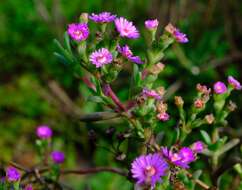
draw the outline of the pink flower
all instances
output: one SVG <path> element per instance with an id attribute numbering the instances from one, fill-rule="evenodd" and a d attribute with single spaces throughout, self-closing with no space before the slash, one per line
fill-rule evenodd
<path id="1" fill-rule="evenodd" d="M 51 153 L 51 157 L 54 163 L 59 164 L 63 163 L 65 159 L 65 154 L 62 152 L 58 151 L 54 151 Z"/>
<path id="2" fill-rule="evenodd" d="M 30 185 L 25 186 L 24 190 L 33 190 L 33 189 L 32 185 L 28 184 Z"/>
<path id="3" fill-rule="evenodd" d="M 161 177 L 166 175 L 166 172 L 168 168 L 168 164 L 166 162 L 162 157 L 160 154 L 156 153 L 156 154 L 143 155 L 137 158 L 132 162 L 131 171 L 133 178 L 135 178 L 137 180 L 137 184 L 144 185 L 150 185 L 152 189 L 154 188 L 156 183 L 160 181 L 161 181 Z"/>
<path id="4" fill-rule="evenodd" d="M 78 41 L 82 41 L 87 39 L 89 35 L 89 31 L 88 26 L 86 23 L 72 23 L 74 24 L 70 24 L 68 25 L 68 29 L 67 31 L 70 37 L 74 40 Z"/>
<path id="5" fill-rule="evenodd" d="M 157 114 L 157 117 L 159 120 L 165 122 L 163 121 L 168 121 L 170 117 L 168 113 L 164 112 L 166 113 L 161 113 Z"/>
<path id="6" fill-rule="evenodd" d="M 242 88 L 242 87 L 239 81 L 236 80 L 233 76 L 229 76 L 228 79 L 228 83 L 233 86 L 233 88 L 237 90 L 241 90 Z"/>
<path id="7" fill-rule="evenodd" d="M 114 21 L 116 17 L 116 15 L 113 15 L 109 12 L 101 12 L 103 13 L 96 14 L 92 13 L 91 16 L 88 17 L 95 22 L 100 23 L 106 23 Z"/>
<path id="8" fill-rule="evenodd" d="M 90 55 L 89 60 L 90 60 L 92 64 L 96 65 L 96 68 L 99 68 L 106 64 L 108 64 L 112 62 L 113 58 L 112 53 L 111 55 L 111 51 L 110 53 L 109 50 L 105 48 L 102 48 L 94 52 Z"/>
<path id="9" fill-rule="evenodd" d="M 204 150 L 205 146 L 203 142 L 199 141 L 197 141 L 191 145 L 191 149 L 196 153 L 200 153 Z"/>
<path id="10" fill-rule="evenodd" d="M 192 150 L 188 147 L 184 147 L 180 149 L 180 150 L 176 152 L 172 150 L 170 150 L 166 147 L 163 147 L 161 150 L 161 152 L 164 158 L 166 158 L 170 163 L 185 169 L 189 168 L 189 164 L 194 161 L 195 161 L 196 158 Z"/>
<path id="11" fill-rule="evenodd" d="M 15 168 L 10 166 L 10 167 L 7 168 L 6 173 L 7 180 L 10 182 L 16 182 L 16 181 L 20 180 L 21 176 L 19 171 Z"/>
<path id="12" fill-rule="evenodd" d="M 134 39 L 139 37 L 140 35 L 138 31 L 135 26 L 134 26 L 132 22 L 129 21 L 122 17 L 121 17 L 114 20 L 116 28 L 119 33 L 121 37 L 132 38 Z"/>
<path id="13" fill-rule="evenodd" d="M 223 94 L 227 92 L 227 88 L 225 84 L 222 82 L 219 81 L 215 83 L 213 89 L 214 87 L 214 92 L 217 94 Z"/>
<path id="14" fill-rule="evenodd" d="M 41 139 L 47 139 L 52 137 L 52 131 L 48 126 L 44 125 L 40 126 L 39 126 L 36 131 L 37 136 Z"/>
<path id="15" fill-rule="evenodd" d="M 180 30 L 175 27 L 171 24 L 168 24 L 165 28 L 165 30 L 171 34 L 176 40 L 177 42 L 182 43 L 187 43 L 189 41 L 186 35 L 187 34 L 185 34 L 181 32 L 180 31 Z"/>
<path id="16" fill-rule="evenodd" d="M 161 97 L 155 90 L 151 90 L 147 88 L 144 88 L 142 92 L 143 96 L 156 99 L 156 100 L 160 100 L 161 98 Z"/>
<path id="17" fill-rule="evenodd" d="M 118 52 L 120 53 L 126 58 L 132 62 L 139 64 L 143 64 L 143 63 L 139 56 L 133 56 L 133 54 L 128 45 L 126 45 L 122 47 L 118 45 L 117 48 Z"/>
<path id="18" fill-rule="evenodd" d="M 145 23 L 145 27 L 150 30 L 155 29 L 157 29 L 159 23 L 160 22 L 156 19 L 152 20 L 146 20 Z"/>

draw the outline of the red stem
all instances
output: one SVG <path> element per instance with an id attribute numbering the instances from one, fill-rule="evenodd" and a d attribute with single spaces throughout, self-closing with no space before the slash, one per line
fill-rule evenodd
<path id="1" fill-rule="evenodd" d="M 103 89 L 105 95 L 110 97 L 113 101 L 119 108 L 120 110 L 125 111 L 126 111 L 126 110 L 125 106 L 124 106 L 116 95 L 111 88 L 112 87 L 108 84 L 105 84 L 103 88 Z"/>

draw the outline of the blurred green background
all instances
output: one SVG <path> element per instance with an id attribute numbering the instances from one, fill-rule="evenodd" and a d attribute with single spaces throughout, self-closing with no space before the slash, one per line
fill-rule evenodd
<path id="1" fill-rule="evenodd" d="M 67 157 L 66 167 L 84 167 L 96 165 L 113 165 L 113 155 L 103 149 L 97 149 L 88 139 L 88 130 L 95 128 L 99 133 L 98 143 L 105 146 L 109 142 L 104 133 L 105 129 L 111 126 L 117 127 L 121 131 L 125 129 L 123 125 L 112 122 L 94 124 L 90 123 L 81 123 L 72 117 L 73 113 L 83 114 L 103 110 L 98 105 L 86 101 L 89 92 L 80 79 L 74 77 L 69 68 L 59 63 L 53 55 L 54 49 L 53 41 L 54 37 L 61 41 L 68 23 L 77 21 L 79 16 L 83 12 L 96 12 L 109 11 L 119 16 L 123 16 L 134 22 L 142 32 L 145 19 L 156 18 L 160 21 L 159 33 L 163 32 L 164 26 L 170 22 L 179 27 L 190 38 L 190 43 L 180 46 L 174 51 L 168 51 L 164 61 L 166 68 L 157 82 L 169 88 L 170 97 L 168 101 L 172 102 L 173 94 L 183 95 L 187 104 L 191 103 L 197 83 L 203 83 L 211 86 L 214 81 L 221 80 L 225 81 L 228 75 L 232 75 L 242 81 L 242 5 L 241 0 L 230 1 L 224 0 L 117 0 L 110 1 L 102 0 L 0 0 L 0 153 L 0 160 L 6 161 L 11 159 L 30 167 L 36 159 L 34 155 L 35 128 L 40 124 L 47 124 L 55 130 L 55 148 L 65 150 Z M 68 183 L 73 184 L 76 189 L 131 189 L 131 184 L 118 176 L 103 173 L 95 175 L 91 178 L 87 176 L 71 178 L 67 178 Z M 240 138 L 242 134 L 241 129 L 242 123 L 241 114 L 242 98 L 241 93 L 237 92 L 232 97 L 238 104 L 238 110 L 230 118 L 230 124 Z M 120 98 L 125 99 L 127 91 L 126 86 L 128 81 L 125 74 L 115 88 Z M 138 39 L 133 45 L 138 49 L 142 49 L 143 45 Z M 229 188 L 225 185 L 224 189 Z"/>

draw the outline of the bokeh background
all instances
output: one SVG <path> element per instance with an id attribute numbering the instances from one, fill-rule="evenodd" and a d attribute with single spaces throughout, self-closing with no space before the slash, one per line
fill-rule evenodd
<path id="1" fill-rule="evenodd" d="M 60 63 L 53 55 L 55 49 L 52 39 L 56 38 L 61 41 L 68 23 L 77 21 L 79 16 L 83 12 L 95 12 L 108 11 L 127 18 L 135 23 L 142 32 L 145 19 L 156 18 L 160 21 L 159 33 L 163 32 L 164 26 L 170 22 L 177 26 L 188 35 L 190 42 L 175 49 L 168 51 L 164 61 L 166 68 L 159 78 L 158 82 L 168 88 L 170 95 L 168 101 L 172 102 L 174 93 L 184 96 L 186 104 L 191 104 L 197 82 L 212 86 L 214 81 L 220 80 L 225 81 L 228 75 L 233 75 L 242 82 L 242 4 L 241 0 L 133 0 L 25 0 L 0 0 L 0 161 L 12 160 L 30 167 L 37 159 L 34 153 L 35 129 L 39 124 L 47 124 L 54 129 L 55 135 L 54 146 L 66 152 L 67 158 L 65 167 L 85 167 L 97 165 L 114 165 L 114 156 L 104 149 L 96 147 L 88 137 L 92 128 L 98 131 L 98 144 L 105 146 L 109 143 L 109 139 L 105 136 L 105 130 L 112 126 L 122 130 L 126 127 L 115 122 L 83 123 L 73 117 L 73 113 L 82 114 L 102 110 L 102 108 L 91 102 L 87 102 L 86 98 L 90 93 L 80 79 L 73 76 L 71 70 Z M 111 174 L 102 173 L 93 175 L 65 179 L 68 183 L 73 185 L 76 189 L 131 189 L 131 184 L 122 178 Z M 237 92 L 231 97 L 237 102 L 238 108 L 235 114 L 229 118 L 233 130 L 227 132 L 233 136 L 242 137 L 242 98 L 241 93 Z M 127 92 L 126 85 L 128 81 L 127 75 L 122 75 L 115 89 L 121 99 L 125 99 Z M 142 49 L 143 43 L 137 39 L 133 45 L 137 50 Z M 223 189 L 227 189 L 229 185 L 225 185 Z M 230 174 L 225 177 L 230 178 Z M 171 126 L 175 123 L 171 122 Z"/>

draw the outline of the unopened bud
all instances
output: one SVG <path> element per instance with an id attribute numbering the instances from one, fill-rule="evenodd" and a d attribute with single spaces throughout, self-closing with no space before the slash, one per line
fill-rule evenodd
<path id="1" fill-rule="evenodd" d="M 184 101 L 182 97 L 180 96 L 175 96 L 174 100 L 175 98 L 175 105 L 178 107 L 182 107 L 184 105 Z"/>
<path id="2" fill-rule="evenodd" d="M 140 105 L 144 103 L 146 99 L 147 98 L 143 95 L 141 95 L 137 97 L 136 100 L 137 104 Z"/>
<path id="3" fill-rule="evenodd" d="M 115 133 L 116 129 L 114 127 L 110 127 L 104 132 L 108 135 L 106 136 L 111 136 Z"/>
<path id="4" fill-rule="evenodd" d="M 237 106 L 233 101 L 229 101 L 229 105 L 228 103 L 227 107 L 230 112 L 236 111 L 234 110 L 238 107 Z"/>
<path id="5" fill-rule="evenodd" d="M 214 121 L 215 119 L 213 115 L 214 114 L 210 114 L 205 116 L 205 121 L 206 119 L 207 124 L 212 124 Z"/>
<path id="6" fill-rule="evenodd" d="M 198 109 L 200 109 L 204 107 L 204 103 L 203 100 L 199 99 L 196 99 L 194 103 L 194 107 Z"/>
<path id="7" fill-rule="evenodd" d="M 150 73 L 156 75 L 163 71 L 165 66 L 164 64 L 159 62 L 159 63 L 156 64 L 152 66 L 149 70 Z"/>
<path id="8" fill-rule="evenodd" d="M 88 13 L 82 13 L 80 16 L 80 22 L 84 23 L 82 22 L 87 23 L 88 23 Z"/>
<path id="9" fill-rule="evenodd" d="M 197 84 L 196 88 L 198 92 L 199 92 L 203 94 L 208 94 L 206 95 L 210 94 L 211 90 L 209 87 L 208 89 L 206 85 Z"/>
<path id="10" fill-rule="evenodd" d="M 177 30 L 176 29 L 170 22 L 166 27 L 165 25 L 165 30 L 170 33 L 172 34 L 173 33 Z"/>
<path id="11" fill-rule="evenodd" d="M 164 87 L 162 85 L 160 88 L 159 86 L 156 90 L 158 94 L 162 97 L 164 96 L 165 92 L 166 92 Z"/>
<path id="12" fill-rule="evenodd" d="M 96 132 L 92 129 L 88 132 L 88 136 L 91 141 L 96 141 L 97 137 Z"/>
<path id="13" fill-rule="evenodd" d="M 167 104 L 161 101 L 160 101 L 156 104 L 156 108 L 159 113 L 165 113 L 167 110 L 167 106 L 168 108 Z"/>

